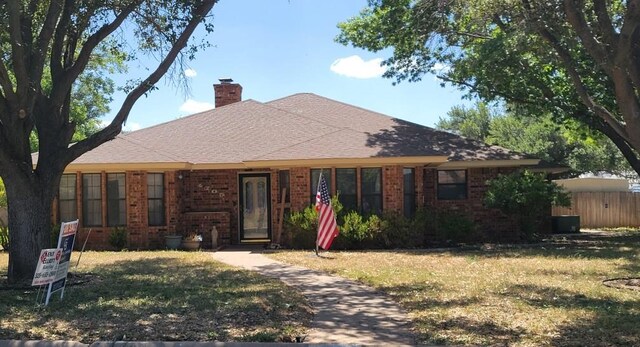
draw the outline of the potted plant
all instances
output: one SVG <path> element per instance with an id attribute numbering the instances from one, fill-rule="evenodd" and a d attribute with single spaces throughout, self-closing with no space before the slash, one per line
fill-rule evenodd
<path id="1" fill-rule="evenodd" d="M 185 250 L 196 250 L 200 249 L 201 243 L 203 240 L 202 235 L 195 232 L 189 232 L 182 241 L 182 248 Z"/>
<path id="2" fill-rule="evenodd" d="M 182 239 L 182 236 L 177 234 L 168 234 L 170 235 L 165 235 L 165 240 L 166 248 L 170 250 L 176 250 L 180 247 Z"/>

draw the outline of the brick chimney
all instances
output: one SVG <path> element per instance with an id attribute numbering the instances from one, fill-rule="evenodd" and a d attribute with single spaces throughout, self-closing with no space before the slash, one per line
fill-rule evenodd
<path id="1" fill-rule="evenodd" d="M 234 84 L 232 78 L 219 78 L 219 84 L 214 84 L 215 98 L 215 107 L 218 108 L 230 104 L 241 101 L 242 99 L 242 85 L 235 83 Z"/>

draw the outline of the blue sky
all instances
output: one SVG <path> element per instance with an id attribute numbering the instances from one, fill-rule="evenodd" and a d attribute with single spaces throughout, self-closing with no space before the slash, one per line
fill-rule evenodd
<path id="1" fill-rule="evenodd" d="M 392 80 L 379 77 L 384 70 L 379 67 L 379 61 L 389 56 L 390 52 L 373 53 L 335 43 L 334 39 L 338 32 L 337 23 L 357 15 L 366 4 L 366 0 L 350 1 L 331 0 L 323 1 L 285 0 L 222 0 L 213 8 L 215 31 L 206 37 L 213 46 L 198 53 L 195 60 L 188 63 L 189 94 L 163 79 L 158 85 L 159 89 L 140 99 L 131 111 L 126 129 L 135 130 L 171 120 L 213 107 L 214 97 L 212 85 L 221 77 L 230 77 L 243 86 L 243 99 L 268 101 L 296 93 L 309 92 L 421 124 L 431 126 L 454 105 L 470 103 L 461 99 L 463 93 L 451 87 L 442 88 L 434 76 L 427 75 L 418 83 L 402 83 L 393 87 Z M 121 84 L 127 79 L 147 72 L 146 68 L 155 68 L 155 59 L 141 59 L 131 66 L 126 76 L 115 76 L 116 83 Z M 125 94 L 117 93 L 111 106 L 112 112 L 104 121 L 109 121 L 120 107 Z M 205 35 L 201 29 L 196 34 L 200 39 Z"/>

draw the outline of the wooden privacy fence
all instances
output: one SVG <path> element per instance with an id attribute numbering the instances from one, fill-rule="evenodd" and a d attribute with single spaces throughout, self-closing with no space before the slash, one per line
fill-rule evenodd
<path id="1" fill-rule="evenodd" d="M 565 215 L 580 215 L 580 224 L 582 228 L 615 227 L 626 227 L 631 226 L 636 227 L 640 226 L 640 193 L 624 192 L 573 192 L 571 195 L 572 204 L 570 208 L 560 207 L 552 207 L 552 216 Z"/>

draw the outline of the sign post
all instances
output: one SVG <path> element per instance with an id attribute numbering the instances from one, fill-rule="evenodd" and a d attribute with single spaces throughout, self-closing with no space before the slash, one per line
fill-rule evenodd
<path id="1" fill-rule="evenodd" d="M 67 276 L 70 264 L 71 255 L 73 248 L 78 227 L 78 220 L 72 222 L 62 223 L 58 241 L 58 248 L 61 249 L 61 254 L 56 271 L 54 281 L 49 284 L 45 301 L 45 305 L 48 305 L 51 294 L 61 290 L 60 298 L 62 299 L 64 295 L 64 288 L 65 290 Z"/>

